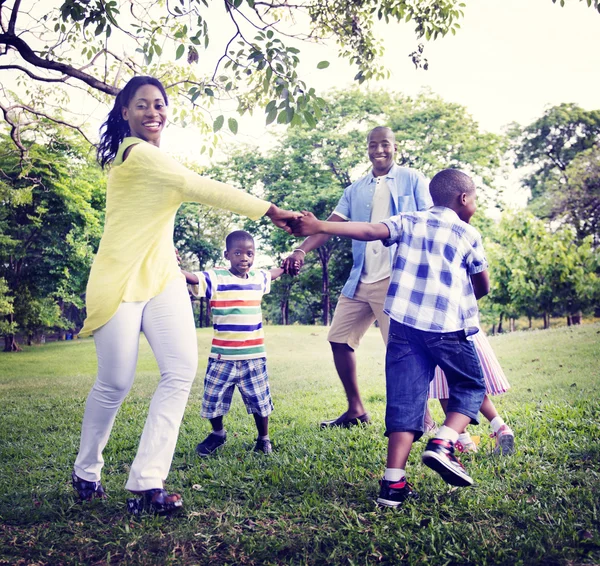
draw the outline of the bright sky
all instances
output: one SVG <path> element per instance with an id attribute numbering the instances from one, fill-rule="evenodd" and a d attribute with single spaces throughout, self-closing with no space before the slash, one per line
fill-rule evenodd
<path id="1" fill-rule="evenodd" d="M 505 125 L 513 121 L 526 125 L 542 115 L 546 108 L 564 102 L 576 102 L 586 110 L 598 109 L 600 103 L 600 15 L 583 0 L 566 0 L 566 5 L 561 7 L 550 0 L 466 0 L 465 15 L 458 33 L 426 44 L 426 55 L 429 61 L 429 71 L 416 70 L 408 55 L 416 46 L 411 24 L 381 25 L 380 31 L 386 47 L 385 64 L 392 74 L 390 81 L 372 82 L 367 88 L 384 88 L 413 95 L 427 87 L 447 101 L 463 104 L 485 130 L 499 133 Z M 322 91 L 351 84 L 356 70 L 345 61 L 336 59 L 334 47 L 312 46 L 304 44 L 302 48 L 303 67 L 301 73 L 308 84 Z M 253 132 L 251 137 L 260 139 L 265 131 L 262 112 L 258 112 L 251 128 L 243 128 Z M 325 70 L 316 70 L 316 64 L 323 59 L 331 61 L 331 66 Z M 250 134 L 245 130 L 242 137 Z"/>
<path id="2" fill-rule="evenodd" d="M 563 8 L 549 0 L 466 0 L 465 15 L 458 33 L 426 44 L 425 54 L 429 62 L 429 71 L 416 70 L 408 55 L 416 46 L 411 24 L 381 25 L 381 32 L 386 48 L 385 62 L 392 75 L 390 81 L 373 83 L 366 88 L 385 88 L 411 95 L 426 87 L 446 100 L 464 105 L 484 130 L 498 133 L 513 120 L 525 126 L 541 116 L 547 108 L 565 102 L 575 102 L 586 110 L 600 109 L 600 15 L 584 1 L 568 0 Z M 352 83 L 356 70 L 345 61 L 336 59 L 334 48 L 303 46 L 301 55 L 305 62 L 303 75 L 307 83 L 323 91 L 334 87 L 341 88 Z M 263 114 L 259 110 L 252 121 L 245 122 L 235 140 L 262 145 L 269 142 L 274 127 L 265 128 Z M 172 150 L 183 141 L 175 129 L 165 140 Z M 523 201 L 515 182 L 511 180 L 514 202 Z M 332 62 L 327 70 L 316 70 L 316 64 L 323 59 Z"/>

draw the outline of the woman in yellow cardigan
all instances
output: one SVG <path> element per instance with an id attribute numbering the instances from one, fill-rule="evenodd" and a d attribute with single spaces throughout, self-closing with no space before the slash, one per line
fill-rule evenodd
<path id="1" fill-rule="evenodd" d="M 184 276 L 180 272 L 173 249 L 174 217 L 182 202 L 199 202 L 257 219 L 266 214 L 277 226 L 287 229 L 287 222 L 301 214 L 286 211 L 231 186 L 200 176 L 184 167 L 159 149 L 161 134 L 166 123 L 168 98 L 163 86 L 155 77 L 134 77 L 120 92 L 102 130 L 97 159 L 103 167 L 112 163 L 108 178 L 105 226 L 98 252 L 92 267 L 86 293 L 87 318 L 79 336 L 94 335 L 98 361 L 97 379 L 88 397 L 83 420 L 79 451 L 72 476 L 73 486 L 82 500 L 107 497 L 101 483 L 102 452 L 108 440 L 118 409 L 132 385 L 137 361 L 140 330 L 144 332 L 158 363 L 160 377 L 125 488 L 140 497 L 128 500 L 129 510 L 135 513 L 143 509 L 165 514 L 182 506 L 181 495 L 167 493 L 163 485 L 169 471 L 183 414 L 197 367 L 197 345 L 194 321 Z"/>

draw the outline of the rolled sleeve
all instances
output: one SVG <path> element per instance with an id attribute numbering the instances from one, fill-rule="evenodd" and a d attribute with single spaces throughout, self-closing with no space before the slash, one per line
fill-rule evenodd
<path id="1" fill-rule="evenodd" d="M 397 243 L 399 239 L 402 230 L 401 221 L 401 217 L 402 216 L 398 215 L 382 221 L 381 223 L 388 227 L 390 234 L 389 238 L 382 240 L 383 246 L 389 247 Z"/>

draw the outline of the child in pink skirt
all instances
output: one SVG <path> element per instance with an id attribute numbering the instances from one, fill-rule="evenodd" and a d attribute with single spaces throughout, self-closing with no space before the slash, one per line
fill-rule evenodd
<path id="1" fill-rule="evenodd" d="M 507 391 L 511 387 L 484 333 L 480 330 L 473 337 L 473 341 L 483 372 L 486 388 L 486 393 L 480 411 L 490 422 L 493 430 L 492 437 L 496 438 L 496 446 L 494 452 L 502 455 L 511 454 L 514 450 L 514 434 L 512 430 L 499 415 L 489 396 L 501 394 Z M 447 380 L 439 365 L 435 370 L 435 375 L 430 385 L 429 398 L 438 398 L 442 407 L 446 411 L 449 394 Z M 456 448 L 463 453 L 477 451 L 477 446 L 466 429 L 459 437 Z"/>

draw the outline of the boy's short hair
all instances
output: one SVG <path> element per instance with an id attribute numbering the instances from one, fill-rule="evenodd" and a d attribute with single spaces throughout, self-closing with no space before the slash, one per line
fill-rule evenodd
<path id="1" fill-rule="evenodd" d="M 385 131 L 390 133 L 393 141 L 396 142 L 395 134 L 391 128 L 387 126 L 376 126 L 369 131 L 367 135 L 367 144 L 369 141 L 371 136 L 374 132 L 381 131 Z"/>
<path id="2" fill-rule="evenodd" d="M 469 194 L 476 189 L 474 182 L 468 175 L 456 169 L 446 169 L 437 173 L 430 181 L 429 188 L 434 205 L 439 206 L 450 206 L 456 202 L 456 197 L 464 193 Z"/>
<path id="3" fill-rule="evenodd" d="M 227 235 L 226 240 L 226 248 L 227 250 L 231 249 L 236 242 L 245 241 L 251 241 L 254 245 L 254 240 L 251 234 L 246 231 L 242 230 L 234 231 Z"/>

